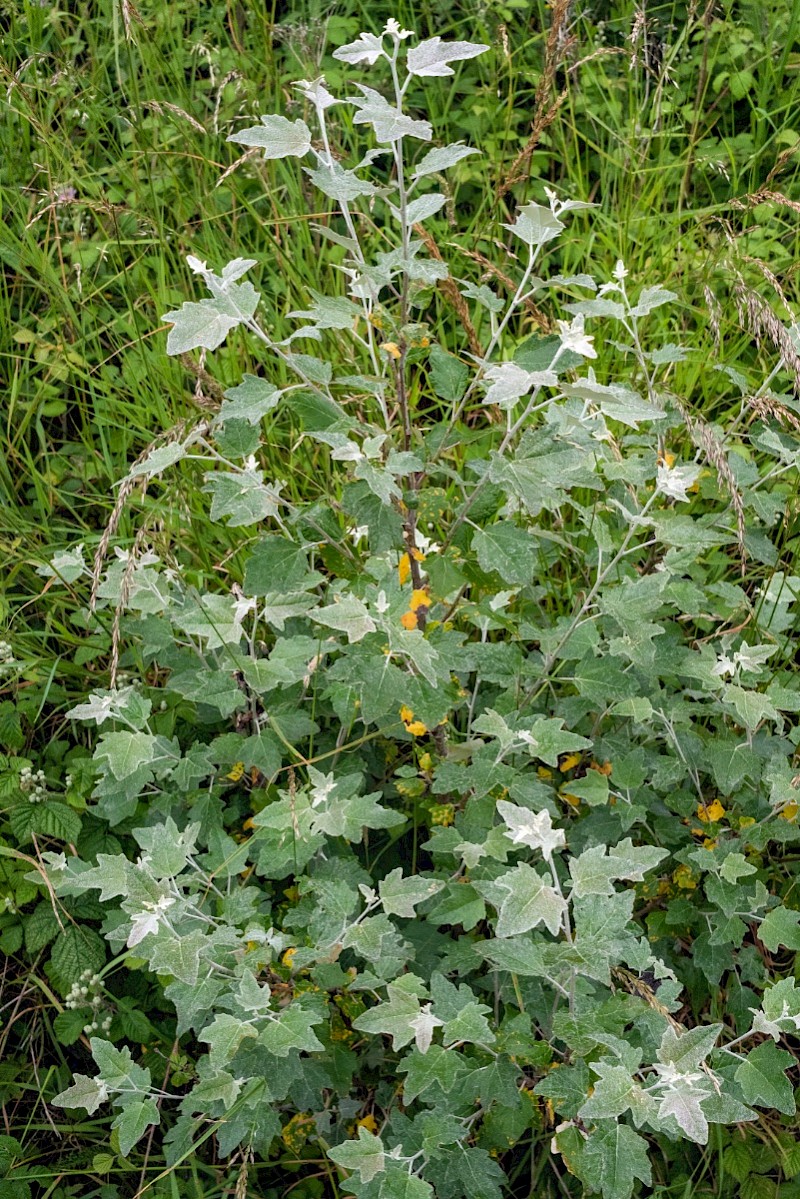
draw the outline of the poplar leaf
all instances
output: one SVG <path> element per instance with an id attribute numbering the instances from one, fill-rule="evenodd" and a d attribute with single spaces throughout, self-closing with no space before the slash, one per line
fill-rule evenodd
<path id="1" fill-rule="evenodd" d="M 382 38 L 363 31 L 356 40 L 332 51 L 334 59 L 351 64 L 365 62 L 369 65 L 373 65 L 379 57 L 385 56 L 382 44 Z"/>
<path id="2" fill-rule="evenodd" d="M 420 875 L 414 875 L 403 878 L 402 867 L 397 867 L 379 883 L 378 888 L 384 910 L 387 914 L 410 918 L 415 916 L 415 905 L 424 901 L 434 895 L 444 887 L 444 881 L 427 878 Z"/>
<path id="3" fill-rule="evenodd" d="M 700 1103 L 708 1092 L 694 1090 L 689 1082 L 679 1078 L 670 1090 L 665 1093 L 659 1105 L 658 1116 L 663 1119 L 673 1117 L 680 1128 L 691 1140 L 699 1144 L 706 1144 L 708 1140 L 708 1122 Z"/>
<path id="4" fill-rule="evenodd" d="M 411 225 L 424 221 L 439 211 L 445 203 L 445 196 L 440 193 L 433 193 L 416 198 L 408 206 L 406 212 L 406 221 Z M 395 210 L 395 215 L 399 218 L 400 214 L 399 210 Z"/>
<path id="5" fill-rule="evenodd" d="M 384 1170 L 384 1150 L 382 1140 L 360 1125 L 358 1140 L 344 1142 L 328 1150 L 328 1156 L 339 1166 L 351 1172 L 358 1171 L 362 1183 L 367 1183 Z"/>
<path id="6" fill-rule="evenodd" d="M 543 922 L 554 936 L 559 932 L 567 906 L 562 897 L 533 868 L 521 862 L 512 870 L 496 879 L 497 886 L 508 892 L 507 896 L 500 905 L 496 931 L 497 937 L 509 937 L 528 931 Z"/>
<path id="7" fill-rule="evenodd" d="M 793 1088 L 784 1071 L 795 1066 L 796 1060 L 792 1054 L 778 1048 L 773 1041 L 767 1041 L 751 1051 L 736 1071 L 735 1078 L 741 1089 L 746 1102 L 760 1107 L 773 1108 L 788 1115 L 795 1115 L 796 1107 Z"/>
<path id="8" fill-rule="evenodd" d="M 90 1116 L 108 1099 L 109 1093 L 106 1085 L 101 1079 L 91 1078 L 80 1073 L 75 1073 L 73 1085 L 60 1093 L 50 1101 L 55 1106 L 69 1108 L 83 1107 Z"/>
<path id="9" fill-rule="evenodd" d="M 261 126 L 253 126 L 230 135 L 227 139 L 230 142 L 263 148 L 265 159 L 278 159 L 286 157 L 302 157 L 311 149 L 311 133 L 305 122 L 300 119 L 293 121 L 278 115 L 261 115 Z"/>
<path id="10" fill-rule="evenodd" d="M 447 146 L 434 148 L 427 152 L 419 161 L 414 168 L 411 179 L 417 179 L 427 175 L 440 173 L 464 158 L 479 152 L 475 147 L 467 146 L 461 143 L 454 143 Z"/>
<path id="11" fill-rule="evenodd" d="M 649 1187 L 653 1181 L 647 1150 L 647 1142 L 626 1124 L 609 1122 L 601 1125 L 593 1131 L 586 1145 L 584 1158 L 587 1169 L 587 1180 L 602 1191 L 603 1199 L 630 1199 L 636 1178 Z"/>
<path id="12" fill-rule="evenodd" d="M 259 1034 L 259 1043 L 276 1056 L 285 1058 L 293 1048 L 303 1052 L 313 1052 L 322 1051 L 324 1047 L 313 1031 L 313 1026 L 323 1022 L 323 1016 L 315 1012 L 306 1010 L 293 1003 L 282 1011 L 279 1017 L 268 1024 Z"/>
<path id="13" fill-rule="evenodd" d="M 656 866 L 664 857 L 668 856 L 668 851 L 649 846 L 634 846 L 630 839 L 626 839 L 614 847 L 593 846 L 570 860 L 569 864 L 574 896 L 598 895 L 609 896 L 614 893 L 613 883 L 618 880 L 642 881 L 645 873 Z"/>
<path id="14" fill-rule="evenodd" d="M 112 1128 L 118 1130 L 120 1153 L 123 1157 L 127 1156 L 149 1127 L 160 1123 L 160 1116 L 155 1100 L 149 1096 L 128 1100 L 121 1112 L 112 1123 Z"/>
<path id="15" fill-rule="evenodd" d="M 548 208 L 533 202 L 520 207 L 516 222 L 512 224 L 503 224 L 503 227 L 512 232 L 530 247 L 541 245 L 554 238 L 566 227 Z"/>
<path id="16" fill-rule="evenodd" d="M 251 425 L 258 425 L 262 418 L 278 404 L 283 392 L 268 381 L 245 372 L 242 383 L 223 392 L 225 400 L 221 406 L 217 420 L 220 424 L 232 419 L 245 420 Z"/>
<path id="17" fill-rule="evenodd" d="M 457 41 L 443 41 L 438 35 L 409 49 L 407 56 L 407 68 L 410 74 L 422 77 L 428 77 L 454 75 L 454 71 L 448 64 L 453 61 L 467 60 L 477 56 L 489 49 L 488 45 Z"/>
<path id="18" fill-rule="evenodd" d="M 336 599 L 333 603 L 313 610 L 310 615 L 315 622 L 347 634 L 348 642 L 352 644 L 361 640 L 368 634 L 376 630 L 376 626 L 364 603 L 353 595 L 345 595 Z"/>
<path id="19" fill-rule="evenodd" d="M 565 836 L 563 830 L 553 828 L 550 814 L 546 809 L 537 813 L 504 800 L 499 800 L 496 806 L 508 829 L 511 841 L 515 844 L 523 844 L 540 851 L 546 859 L 551 858 L 554 851 L 565 845 Z"/>
<path id="20" fill-rule="evenodd" d="M 722 1029 L 722 1025 L 718 1023 L 709 1025 L 702 1025 L 686 1031 L 677 1031 L 670 1025 L 664 1031 L 658 1053 L 659 1062 L 673 1066 L 682 1073 L 688 1073 L 695 1070 L 707 1057 L 714 1047 Z"/>
<path id="21" fill-rule="evenodd" d="M 780 944 L 791 950 L 800 950 L 800 912 L 792 910 L 781 905 L 769 911 L 762 921 L 759 928 L 759 937 L 770 952 L 774 953 L 778 951 Z"/>

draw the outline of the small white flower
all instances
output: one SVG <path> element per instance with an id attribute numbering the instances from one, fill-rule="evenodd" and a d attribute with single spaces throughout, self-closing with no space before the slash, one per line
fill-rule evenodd
<path id="1" fill-rule="evenodd" d="M 415 546 L 421 553 L 426 554 L 434 553 L 438 552 L 441 548 L 440 544 L 433 542 L 417 528 L 415 530 Z"/>
<path id="2" fill-rule="evenodd" d="M 577 314 L 570 322 L 557 320 L 560 339 L 563 347 L 588 358 L 597 358 L 597 354 L 592 344 L 593 336 L 586 335 L 584 325 L 585 319 L 583 314 Z"/>
<path id="3" fill-rule="evenodd" d="M 349 532 L 350 539 L 355 546 L 363 539 L 368 537 L 369 531 L 369 525 L 362 525 L 356 527 Z"/>

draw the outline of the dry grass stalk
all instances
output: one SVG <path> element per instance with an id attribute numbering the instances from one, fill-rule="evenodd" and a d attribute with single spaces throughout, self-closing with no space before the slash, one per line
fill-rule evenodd
<path id="1" fill-rule="evenodd" d="M 741 326 L 751 334 L 760 349 L 766 340 L 780 355 L 788 371 L 792 374 L 795 390 L 800 393 L 800 358 L 788 330 L 775 314 L 772 308 L 759 294 L 749 287 L 743 277 L 737 271 L 734 276 L 733 293 Z M 777 293 L 785 303 L 785 297 L 773 274 L 762 262 L 758 266 L 776 289 Z"/>
<path id="2" fill-rule="evenodd" d="M 438 285 L 441 292 L 455 310 L 466 333 L 471 352 L 481 358 L 483 354 L 482 347 L 471 319 L 468 306 L 455 281 L 449 275 L 446 279 L 440 280 Z M 414 228 L 415 233 L 421 238 L 432 258 L 440 261 L 444 261 L 443 257 L 433 236 L 418 223 Z"/>
<path id="3" fill-rule="evenodd" d="M 201 133 L 206 134 L 204 126 L 182 108 L 172 103 L 164 101 L 150 100 L 142 103 L 142 107 L 155 113 L 161 116 L 167 111 L 187 121 L 195 129 Z"/>
<path id="4" fill-rule="evenodd" d="M 260 153 L 260 147 L 252 147 L 246 151 L 227 168 L 218 179 L 214 186 L 218 187 L 243 164 Z"/>
<path id="5" fill-rule="evenodd" d="M 568 33 L 567 24 L 572 0 L 554 0 L 552 11 L 552 22 L 546 39 L 543 69 L 536 90 L 534 101 L 534 113 L 528 140 L 513 162 L 506 175 L 496 189 L 496 198 L 501 199 L 517 184 L 528 176 L 532 156 L 542 134 L 552 123 L 569 92 L 563 89 L 553 102 L 549 100 L 558 67 L 568 55 L 577 39 Z"/>
<path id="6" fill-rule="evenodd" d="M 701 417 L 691 412 L 687 404 L 679 397 L 673 394 L 671 397 L 682 417 L 687 428 L 695 443 L 703 452 L 706 459 L 716 472 L 718 483 L 728 493 L 736 520 L 737 544 L 739 551 L 741 572 L 744 577 L 746 568 L 747 556 L 745 541 L 745 520 L 743 500 L 734 475 L 727 459 L 724 446 L 712 427 Z"/>
<path id="7" fill-rule="evenodd" d="M 249 1166 L 253 1155 L 248 1152 L 242 1162 L 238 1174 L 234 1194 L 234 1199 L 247 1199 L 248 1189 Z"/>
<path id="8" fill-rule="evenodd" d="M 782 171 L 790 159 L 800 148 L 800 137 L 793 144 L 779 154 L 765 181 L 767 187 L 771 186 L 774 180 Z"/>
<path id="9" fill-rule="evenodd" d="M 720 355 L 721 349 L 721 327 L 722 305 L 712 291 L 710 287 L 706 284 L 703 288 L 703 292 L 709 317 L 716 352 Z"/>
<path id="10" fill-rule="evenodd" d="M 109 672 L 109 688 L 113 691 L 116 687 L 119 662 L 121 639 L 121 619 L 128 602 L 137 564 L 149 529 L 149 521 L 145 520 L 138 530 L 127 559 L 121 582 L 119 599 L 115 608 L 112 626 L 112 639 L 111 656 Z"/>
<path id="11" fill-rule="evenodd" d="M 222 388 L 219 384 L 205 369 L 205 350 L 202 350 L 199 364 L 187 353 L 179 355 L 179 360 L 186 370 L 193 375 L 196 381 L 193 393 L 193 399 L 195 406 L 205 411 L 214 413 L 218 412 L 224 398 L 224 393 Z"/>
<path id="12" fill-rule="evenodd" d="M 131 0 L 121 0 L 121 11 L 126 40 L 133 42 L 132 24 L 135 20 L 140 26 L 144 27 L 144 22 L 141 16 Z"/>
<path id="13" fill-rule="evenodd" d="M 137 487 L 141 487 L 143 497 L 146 492 L 147 484 L 146 476 L 134 476 L 130 473 L 121 482 L 115 504 L 97 547 L 93 561 L 92 572 L 92 585 L 90 599 L 90 611 L 94 612 L 104 563 L 107 557 L 111 540 L 116 533 L 129 498 Z M 186 433 L 187 421 L 180 421 L 169 430 L 155 438 L 142 452 L 133 463 L 131 470 L 140 465 L 145 461 L 153 449 L 170 444 L 182 439 Z M 203 419 L 189 431 L 193 437 L 201 437 L 210 431 L 211 421 Z"/>
<path id="14" fill-rule="evenodd" d="M 226 74 L 220 82 L 217 89 L 212 119 L 212 128 L 215 133 L 219 133 L 219 115 L 225 87 L 230 83 L 244 78 L 239 70 L 233 69 Z"/>
<path id="15" fill-rule="evenodd" d="M 487 274 L 499 280 L 512 295 L 516 292 L 517 285 L 511 278 L 481 253 L 477 251 L 461 250 L 464 254 L 484 267 Z M 522 301 L 522 306 L 540 330 L 546 333 L 552 332 L 552 324 L 549 318 L 534 302 L 531 298 L 527 297 Z"/>
<path id="16" fill-rule="evenodd" d="M 634 18 L 632 26 L 627 38 L 631 46 L 631 55 L 629 65 L 631 71 L 635 69 L 639 61 L 638 57 L 640 44 L 646 40 L 647 32 L 647 24 L 645 14 L 642 8 L 637 8 L 634 14 Z M 645 58 L 647 57 L 645 48 Z"/>
<path id="17" fill-rule="evenodd" d="M 754 414 L 763 419 L 772 418 L 784 428 L 790 428 L 800 435 L 800 419 L 774 396 L 768 393 L 748 397 L 747 402 Z"/>
<path id="18" fill-rule="evenodd" d="M 753 193 L 749 193 L 742 199 L 735 199 L 730 202 L 734 208 L 747 211 L 763 203 L 772 203 L 778 206 L 786 207 L 800 213 L 800 202 L 792 200 L 780 192 L 774 191 L 767 187 L 763 187 Z"/>

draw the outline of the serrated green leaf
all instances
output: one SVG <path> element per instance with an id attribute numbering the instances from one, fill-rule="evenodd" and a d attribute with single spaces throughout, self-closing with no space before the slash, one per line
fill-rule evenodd
<path id="1" fill-rule="evenodd" d="M 112 1127 L 118 1130 L 120 1153 L 123 1157 L 127 1156 L 149 1127 L 160 1123 L 160 1115 L 155 1100 L 151 1096 L 136 1098 L 128 1101 L 120 1113 L 113 1122 Z"/>
<path id="2" fill-rule="evenodd" d="M 775 1109 L 788 1115 L 794 1115 L 796 1108 L 793 1088 L 784 1071 L 795 1066 L 795 1058 L 787 1052 L 779 1049 L 772 1041 L 767 1041 L 750 1051 L 744 1062 L 738 1067 L 735 1077 L 747 1102 L 756 1106 Z"/>
<path id="3" fill-rule="evenodd" d="M 387 914 L 410 918 L 415 916 L 415 905 L 423 902 L 441 890 L 444 885 L 444 881 L 414 875 L 403 878 L 402 867 L 397 867 L 379 883 L 378 889 L 384 910 Z"/>
<path id="4" fill-rule="evenodd" d="M 500 906 L 496 929 L 497 937 L 511 937 L 527 931 L 543 923 L 555 937 L 559 932 L 567 909 L 566 902 L 547 880 L 525 863 L 520 863 L 512 870 L 497 878 L 497 886 L 507 893 Z"/>
<path id="5" fill-rule="evenodd" d="M 314 1052 L 323 1050 L 323 1046 L 313 1031 L 313 1026 L 323 1022 L 323 1017 L 317 1013 L 303 1009 L 295 1003 L 288 1007 L 259 1034 L 259 1044 L 263 1045 L 269 1052 L 279 1057 L 286 1057 L 292 1049 L 296 1049 L 302 1052 Z"/>
<path id="6" fill-rule="evenodd" d="M 785 907 L 781 905 L 771 910 L 764 918 L 759 927 L 759 937 L 770 952 L 777 952 L 780 944 L 791 950 L 800 950 L 800 912 Z"/>
<path id="7" fill-rule="evenodd" d="M 88 1017 L 85 1010 L 65 1009 L 57 1015 L 53 1022 L 53 1029 L 60 1044 L 66 1046 L 74 1044 L 81 1036 Z"/>
<path id="8" fill-rule="evenodd" d="M 337 1165 L 351 1172 L 358 1171 L 361 1181 L 367 1183 L 384 1170 L 384 1150 L 382 1140 L 364 1127 L 360 1126 L 358 1130 L 358 1140 L 344 1142 L 330 1149 L 327 1154 Z"/>
<path id="9" fill-rule="evenodd" d="M 603 1199 L 630 1199 L 636 1178 L 649 1187 L 652 1181 L 647 1142 L 628 1126 L 622 1123 L 605 1122 L 593 1130 L 586 1145 L 583 1160 L 588 1181 L 602 1191 Z"/>
<path id="10" fill-rule="evenodd" d="M 689 1030 L 676 1031 L 671 1025 L 667 1026 L 663 1034 L 658 1053 L 658 1060 L 662 1063 L 671 1065 L 682 1073 L 688 1073 L 697 1069 L 705 1060 L 715 1046 L 723 1025 L 718 1023 L 709 1025 L 701 1025 Z"/>
<path id="11" fill-rule="evenodd" d="M 569 867 L 573 883 L 573 896 L 580 897 L 591 895 L 608 896 L 614 893 L 613 882 L 619 880 L 642 881 L 646 872 L 654 868 L 669 852 L 650 846 L 634 846 L 629 838 L 612 847 L 593 846 L 570 860 Z"/>
<path id="12" fill-rule="evenodd" d="M 263 417 L 277 405 L 283 392 L 268 381 L 245 372 L 242 383 L 224 392 L 225 400 L 221 406 L 217 420 L 222 423 L 232 419 L 247 421 L 251 425 L 258 425 Z"/>
<path id="13" fill-rule="evenodd" d="M 106 958 L 105 942 L 93 929 L 66 923 L 64 932 L 60 932 L 53 945 L 48 971 L 52 980 L 58 989 L 64 994 L 68 992 L 73 983 L 79 982 L 82 974 L 87 969 L 94 973 L 99 972 L 105 964 Z"/>
<path id="14" fill-rule="evenodd" d="M 108 1099 L 108 1090 L 102 1081 L 76 1072 L 74 1076 L 73 1085 L 57 1095 L 51 1101 L 54 1106 L 68 1108 L 84 1108 L 90 1116 Z"/>
<path id="15" fill-rule="evenodd" d="M 23 921 L 26 952 L 33 957 L 37 954 L 59 934 L 61 927 L 57 916 L 52 905 L 49 901 L 43 900 L 36 907 L 33 912 L 25 916 Z"/>
<path id="16" fill-rule="evenodd" d="M 11 807 L 8 812 L 8 817 L 15 839 L 22 845 L 30 843 L 34 836 L 49 837 L 72 844 L 80 837 L 81 825 L 81 818 L 73 809 L 62 803 L 49 800 L 38 804 L 23 803 Z"/>

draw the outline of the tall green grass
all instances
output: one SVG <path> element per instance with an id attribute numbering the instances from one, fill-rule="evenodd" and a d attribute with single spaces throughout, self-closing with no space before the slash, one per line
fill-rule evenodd
<path id="1" fill-rule="evenodd" d="M 240 252 L 258 259 L 268 325 L 281 333 L 287 312 L 304 305 L 308 287 L 336 289 L 335 271 L 320 266 L 319 240 L 310 226 L 327 213 L 294 165 L 247 160 L 222 179 L 238 156 L 225 137 L 255 114 L 284 108 L 293 79 L 337 72 L 329 51 L 364 27 L 378 29 L 394 6 L 305 0 L 288 5 L 148 4 L 126 14 L 117 0 L 46 5 L 19 0 L 7 5 L 0 60 L 4 118 L 0 124 L 0 372 L 3 388 L 0 470 L 0 546 L 6 566 L 0 610 L 38 686 L 52 676 L 49 699 L 86 684 L 86 630 L 73 620 L 78 598 L 58 587 L 43 595 L 34 569 L 66 544 L 84 541 L 91 554 L 113 509 L 117 479 L 157 435 L 199 415 L 193 374 L 165 356 L 161 315 L 194 291 L 184 256 L 190 252 L 218 266 Z M 426 89 L 437 141 L 466 137 L 484 153 L 461 164 L 450 222 L 433 227 L 463 277 L 481 272 L 474 252 L 496 258 L 497 219 L 548 185 L 598 205 L 591 215 L 575 221 L 557 267 L 605 273 L 622 256 L 634 277 L 671 286 L 685 303 L 674 337 L 697 350 L 689 402 L 710 417 L 724 416 L 730 403 L 727 379 L 705 368 L 712 349 L 704 286 L 719 298 L 723 359 L 752 363 L 756 353 L 729 297 L 732 263 L 785 319 L 768 273 L 796 300 L 798 170 L 800 2 L 702 4 L 671 2 L 648 6 L 643 26 L 633 0 L 577 5 L 466 0 L 460 7 L 428 0 L 399 6 L 402 21 L 422 31 L 486 40 L 495 51 L 462 70 L 448 89 Z M 168 484 L 131 497 L 116 537 L 124 545 L 144 518 L 173 553 L 205 574 L 225 574 L 230 545 L 209 536 L 199 479 L 178 470 Z M 311 452 L 292 429 L 275 432 L 270 470 L 298 494 L 325 490 Z M 215 354 L 209 368 L 222 388 L 255 365 L 256 350 L 239 336 Z M 541 128 L 524 177 L 502 198 L 497 194 L 537 122 Z M 442 301 L 434 334 L 455 348 L 464 342 L 457 315 Z M 103 670 L 104 636 L 98 632 L 92 670 Z M 347 155 L 349 135 L 345 110 L 341 111 L 340 150 Z M 756 204 L 760 188 L 773 197 Z"/>

